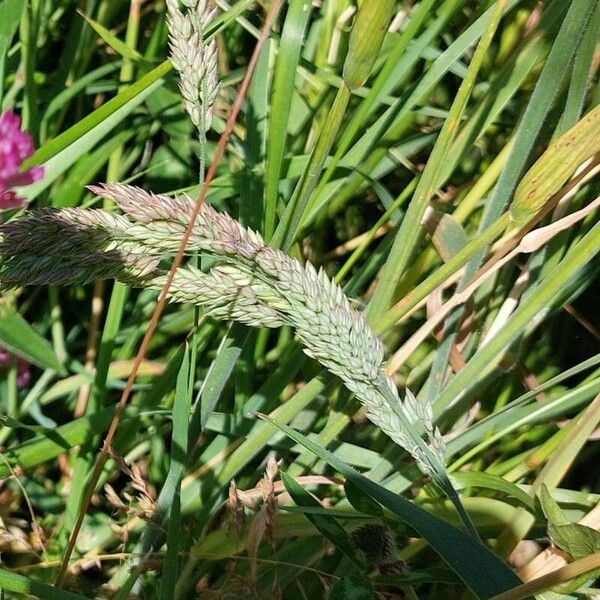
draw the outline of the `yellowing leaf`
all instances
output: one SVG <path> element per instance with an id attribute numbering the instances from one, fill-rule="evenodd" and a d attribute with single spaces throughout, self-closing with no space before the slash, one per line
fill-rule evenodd
<path id="1" fill-rule="evenodd" d="M 600 137 L 598 133 L 600 126 L 600 105 L 587 114 L 574 126 L 554 142 L 550 146 L 525 175 L 516 190 L 514 200 L 510 208 L 511 219 L 518 224 L 525 224 L 544 207 L 550 198 L 560 190 L 580 165 L 595 154 L 600 151 Z"/>

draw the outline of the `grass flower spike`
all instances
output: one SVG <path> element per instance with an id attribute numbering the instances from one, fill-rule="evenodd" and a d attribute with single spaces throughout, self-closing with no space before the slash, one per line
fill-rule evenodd
<path id="1" fill-rule="evenodd" d="M 212 317 L 239 321 L 252 326 L 278 327 L 285 324 L 294 328 L 303 344 L 304 351 L 341 379 L 363 404 L 371 421 L 414 456 L 425 472 L 437 480 L 439 471 L 443 469 L 443 448 L 439 434 L 431 424 L 431 412 L 408 393 L 406 404 L 400 401 L 396 387 L 383 370 L 384 351 L 381 342 L 372 332 L 361 313 L 353 309 L 340 287 L 329 279 L 323 270 L 318 271 L 309 263 L 303 265 L 286 254 L 267 245 L 259 234 L 244 227 L 228 215 L 205 205 L 198 216 L 187 247 L 188 252 L 205 252 L 220 260 L 207 274 L 188 264 L 177 271 L 170 292 L 172 300 L 200 305 Z M 158 267 L 160 255 L 175 252 L 181 235 L 193 211 L 194 201 L 185 195 L 175 198 L 150 193 L 121 183 L 90 187 L 97 195 L 113 199 L 126 215 L 120 216 L 98 210 L 70 209 L 34 212 L 0 227 L 2 263 L 0 282 L 3 286 L 33 283 L 60 284 L 90 281 L 97 278 L 114 278 L 145 287 L 161 289 L 167 276 Z M 427 431 L 431 442 L 427 445 L 415 431 Z"/>
<path id="2" fill-rule="evenodd" d="M 390 594 L 412 600 L 538 598 L 558 591 L 576 597 L 593 595 L 600 546 L 595 439 L 600 428 L 600 368 L 598 306 L 600 274 L 600 1 L 425 0 L 0 0 L 0 474 L 2 506 L 0 587 L 6 597 L 184 600 L 191 598 L 379 598 Z"/>
<path id="3" fill-rule="evenodd" d="M 399 397 L 396 386 L 383 369 L 384 351 L 381 343 L 371 330 L 362 314 L 353 309 L 340 287 L 329 279 L 323 270 L 318 271 L 309 263 L 303 265 L 283 252 L 267 245 L 259 234 L 243 226 L 228 215 L 204 204 L 194 224 L 186 249 L 187 253 L 207 253 L 218 261 L 207 274 L 190 264 L 179 268 L 168 293 L 172 300 L 198 305 L 208 314 L 216 318 L 238 321 L 251 326 L 278 327 L 285 324 L 295 329 L 305 352 L 342 380 L 363 405 L 370 420 L 414 457 L 422 470 L 446 492 L 469 527 L 470 522 L 447 475 L 444 462 L 444 443 L 433 422 L 431 406 L 418 401 L 408 390 L 404 402 Z M 163 288 L 167 274 L 159 268 L 160 257 L 177 252 L 180 239 L 194 211 L 194 201 L 185 195 L 174 198 L 151 193 L 136 187 L 117 183 L 89 187 L 99 196 L 114 200 L 125 214 L 121 216 L 99 210 L 70 209 L 32 212 L 0 227 L 0 285 L 4 287 L 27 284 L 74 284 L 99 279 L 114 278 L 130 284 L 158 290 Z"/>
<path id="4" fill-rule="evenodd" d="M 44 172 L 42 167 L 33 167 L 24 171 L 20 171 L 21 163 L 33 153 L 33 141 L 31 136 L 20 129 L 21 122 L 19 117 L 8 110 L 0 116 L 0 210 L 25 206 L 26 200 L 18 196 L 12 188 L 28 185 L 40 179 Z"/>
<path id="5" fill-rule="evenodd" d="M 181 11 L 179 0 L 167 0 L 169 37 L 172 63 L 180 76 L 180 89 L 186 110 L 194 124 L 201 134 L 205 133 L 210 127 L 212 116 L 212 108 L 219 86 L 217 74 L 217 48 L 214 40 L 206 41 L 206 29 L 215 16 L 217 10 L 211 0 L 182 0 L 185 10 Z"/>

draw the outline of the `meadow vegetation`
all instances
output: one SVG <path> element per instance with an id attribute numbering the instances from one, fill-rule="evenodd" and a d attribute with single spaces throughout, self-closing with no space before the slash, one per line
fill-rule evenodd
<path id="1" fill-rule="evenodd" d="M 0 598 L 81 599 L 89 598 L 408 599 L 546 600 L 600 598 L 600 472 L 596 469 L 600 431 L 599 195 L 600 147 L 600 6 L 597 0 L 237 0 L 0 0 Z"/>

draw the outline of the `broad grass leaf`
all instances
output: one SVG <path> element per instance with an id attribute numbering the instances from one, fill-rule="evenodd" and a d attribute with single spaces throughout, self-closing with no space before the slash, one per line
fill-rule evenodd
<path id="1" fill-rule="evenodd" d="M 351 481 L 356 487 L 396 515 L 400 520 L 408 525 L 421 535 L 480 600 L 488 599 L 521 583 L 518 577 L 503 561 L 484 545 L 466 533 L 452 526 L 445 521 L 426 511 L 411 502 L 361 475 L 337 457 L 290 427 L 279 423 L 261 414 L 261 418 L 279 428 L 289 437 L 310 450 Z"/>
<path id="2" fill-rule="evenodd" d="M 556 501 L 552 497 L 546 484 L 543 484 L 541 488 L 540 496 L 539 496 L 542 509 L 547 520 L 555 525 L 566 525 L 570 523 Z"/>
<path id="3" fill-rule="evenodd" d="M 368 495 L 363 493 L 352 481 L 347 479 L 344 484 L 344 487 L 346 498 L 353 508 L 362 513 L 377 516 L 383 516 L 383 511 L 380 504 L 376 502 Z"/>
<path id="4" fill-rule="evenodd" d="M 24 8 L 26 4 L 25 0 L 3 0 L 0 4 L 0 59 L 2 61 L 17 28 Z"/>
<path id="5" fill-rule="evenodd" d="M 458 490 L 470 488 L 478 488 L 496 491 L 516 500 L 521 505 L 527 509 L 532 513 L 536 512 L 535 505 L 531 497 L 522 489 L 513 483 L 497 475 L 485 472 L 470 472 L 462 471 L 450 474 L 450 478 L 455 488 Z"/>
<path id="6" fill-rule="evenodd" d="M 548 532 L 552 540 L 558 547 L 567 552 L 574 558 L 581 558 L 596 552 L 600 552 L 600 532 L 590 527 L 577 523 L 573 523 L 566 525 L 555 525 L 548 523 Z"/>
<path id="7" fill-rule="evenodd" d="M 48 368 L 63 373 L 64 370 L 50 343 L 44 338 L 18 313 L 12 308 L 4 306 L 0 308 L 0 343 L 10 351 L 31 363 L 43 368 Z"/>
<path id="8" fill-rule="evenodd" d="M 569 554 L 575 559 L 581 558 L 600 551 L 600 532 L 590 527 L 577 523 L 573 523 L 569 522 L 557 503 L 551 496 L 547 487 L 544 483 L 541 490 L 540 497 L 541 506 L 548 521 L 548 533 L 554 544 Z"/>
<path id="9" fill-rule="evenodd" d="M 86 596 L 84 596 L 48 585 L 37 580 L 8 570 L 0 568 L 0 589 L 4 592 L 16 592 L 20 598 L 22 594 L 28 597 L 35 597 L 41 600 L 86 600 Z M 11 596 L 5 595 L 6 598 L 16 596 Z"/>
<path id="10" fill-rule="evenodd" d="M 515 193 L 515 198 L 510 208 L 510 213 L 513 220 L 520 224 L 525 223 L 544 207 L 546 203 L 567 181 L 581 164 L 600 151 L 600 138 L 597 133 L 600 126 L 600 105 L 585 115 L 580 121 L 555 141 L 549 147 L 525 175 L 521 181 Z"/>

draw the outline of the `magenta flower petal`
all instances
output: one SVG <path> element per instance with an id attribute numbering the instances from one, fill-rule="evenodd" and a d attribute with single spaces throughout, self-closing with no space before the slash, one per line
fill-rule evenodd
<path id="1" fill-rule="evenodd" d="M 44 167 L 40 166 L 37 166 L 30 168 L 27 172 L 30 178 L 31 178 L 31 182 L 34 182 L 39 180 L 43 177 L 44 173 Z"/>
<path id="2" fill-rule="evenodd" d="M 0 367 L 4 369 L 10 367 L 13 362 L 13 360 L 17 370 L 17 388 L 23 388 L 29 385 L 31 378 L 31 366 L 26 360 L 20 357 L 13 357 L 4 346 L 0 346 Z"/>
<path id="3" fill-rule="evenodd" d="M 0 115 L 0 210 L 25 206 L 26 200 L 17 196 L 12 188 L 31 184 L 43 176 L 43 167 L 38 166 L 22 171 L 21 166 L 24 160 L 31 156 L 34 149 L 32 137 L 20 129 L 21 123 L 20 117 L 9 111 Z"/>
<path id="4" fill-rule="evenodd" d="M 24 172 L 18 172 L 4 179 L 7 188 L 11 188 L 15 187 L 28 185 L 41 178 L 43 174 L 43 168 L 36 167 Z M 41 173 L 39 172 L 41 168 Z"/>
<path id="5" fill-rule="evenodd" d="M 19 371 L 17 377 L 17 387 L 21 389 L 25 388 L 29 385 L 31 378 L 31 374 L 29 368 Z"/>
<path id="6" fill-rule="evenodd" d="M 10 111 L 7 111 L 0 116 L 0 134 L 4 137 L 14 130 L 20 130 L 20 126 L 21 122 L 20 118 L 15 114 Z"/>
<path id="7" fill-rule="evenodd" d="M 15 192 L 11 190 L 6 190 L 0 193 L 0 210 L 4 210 L 14 208 L 21 208 L 26 206 L 26 199 L 17 196 Z"/>

